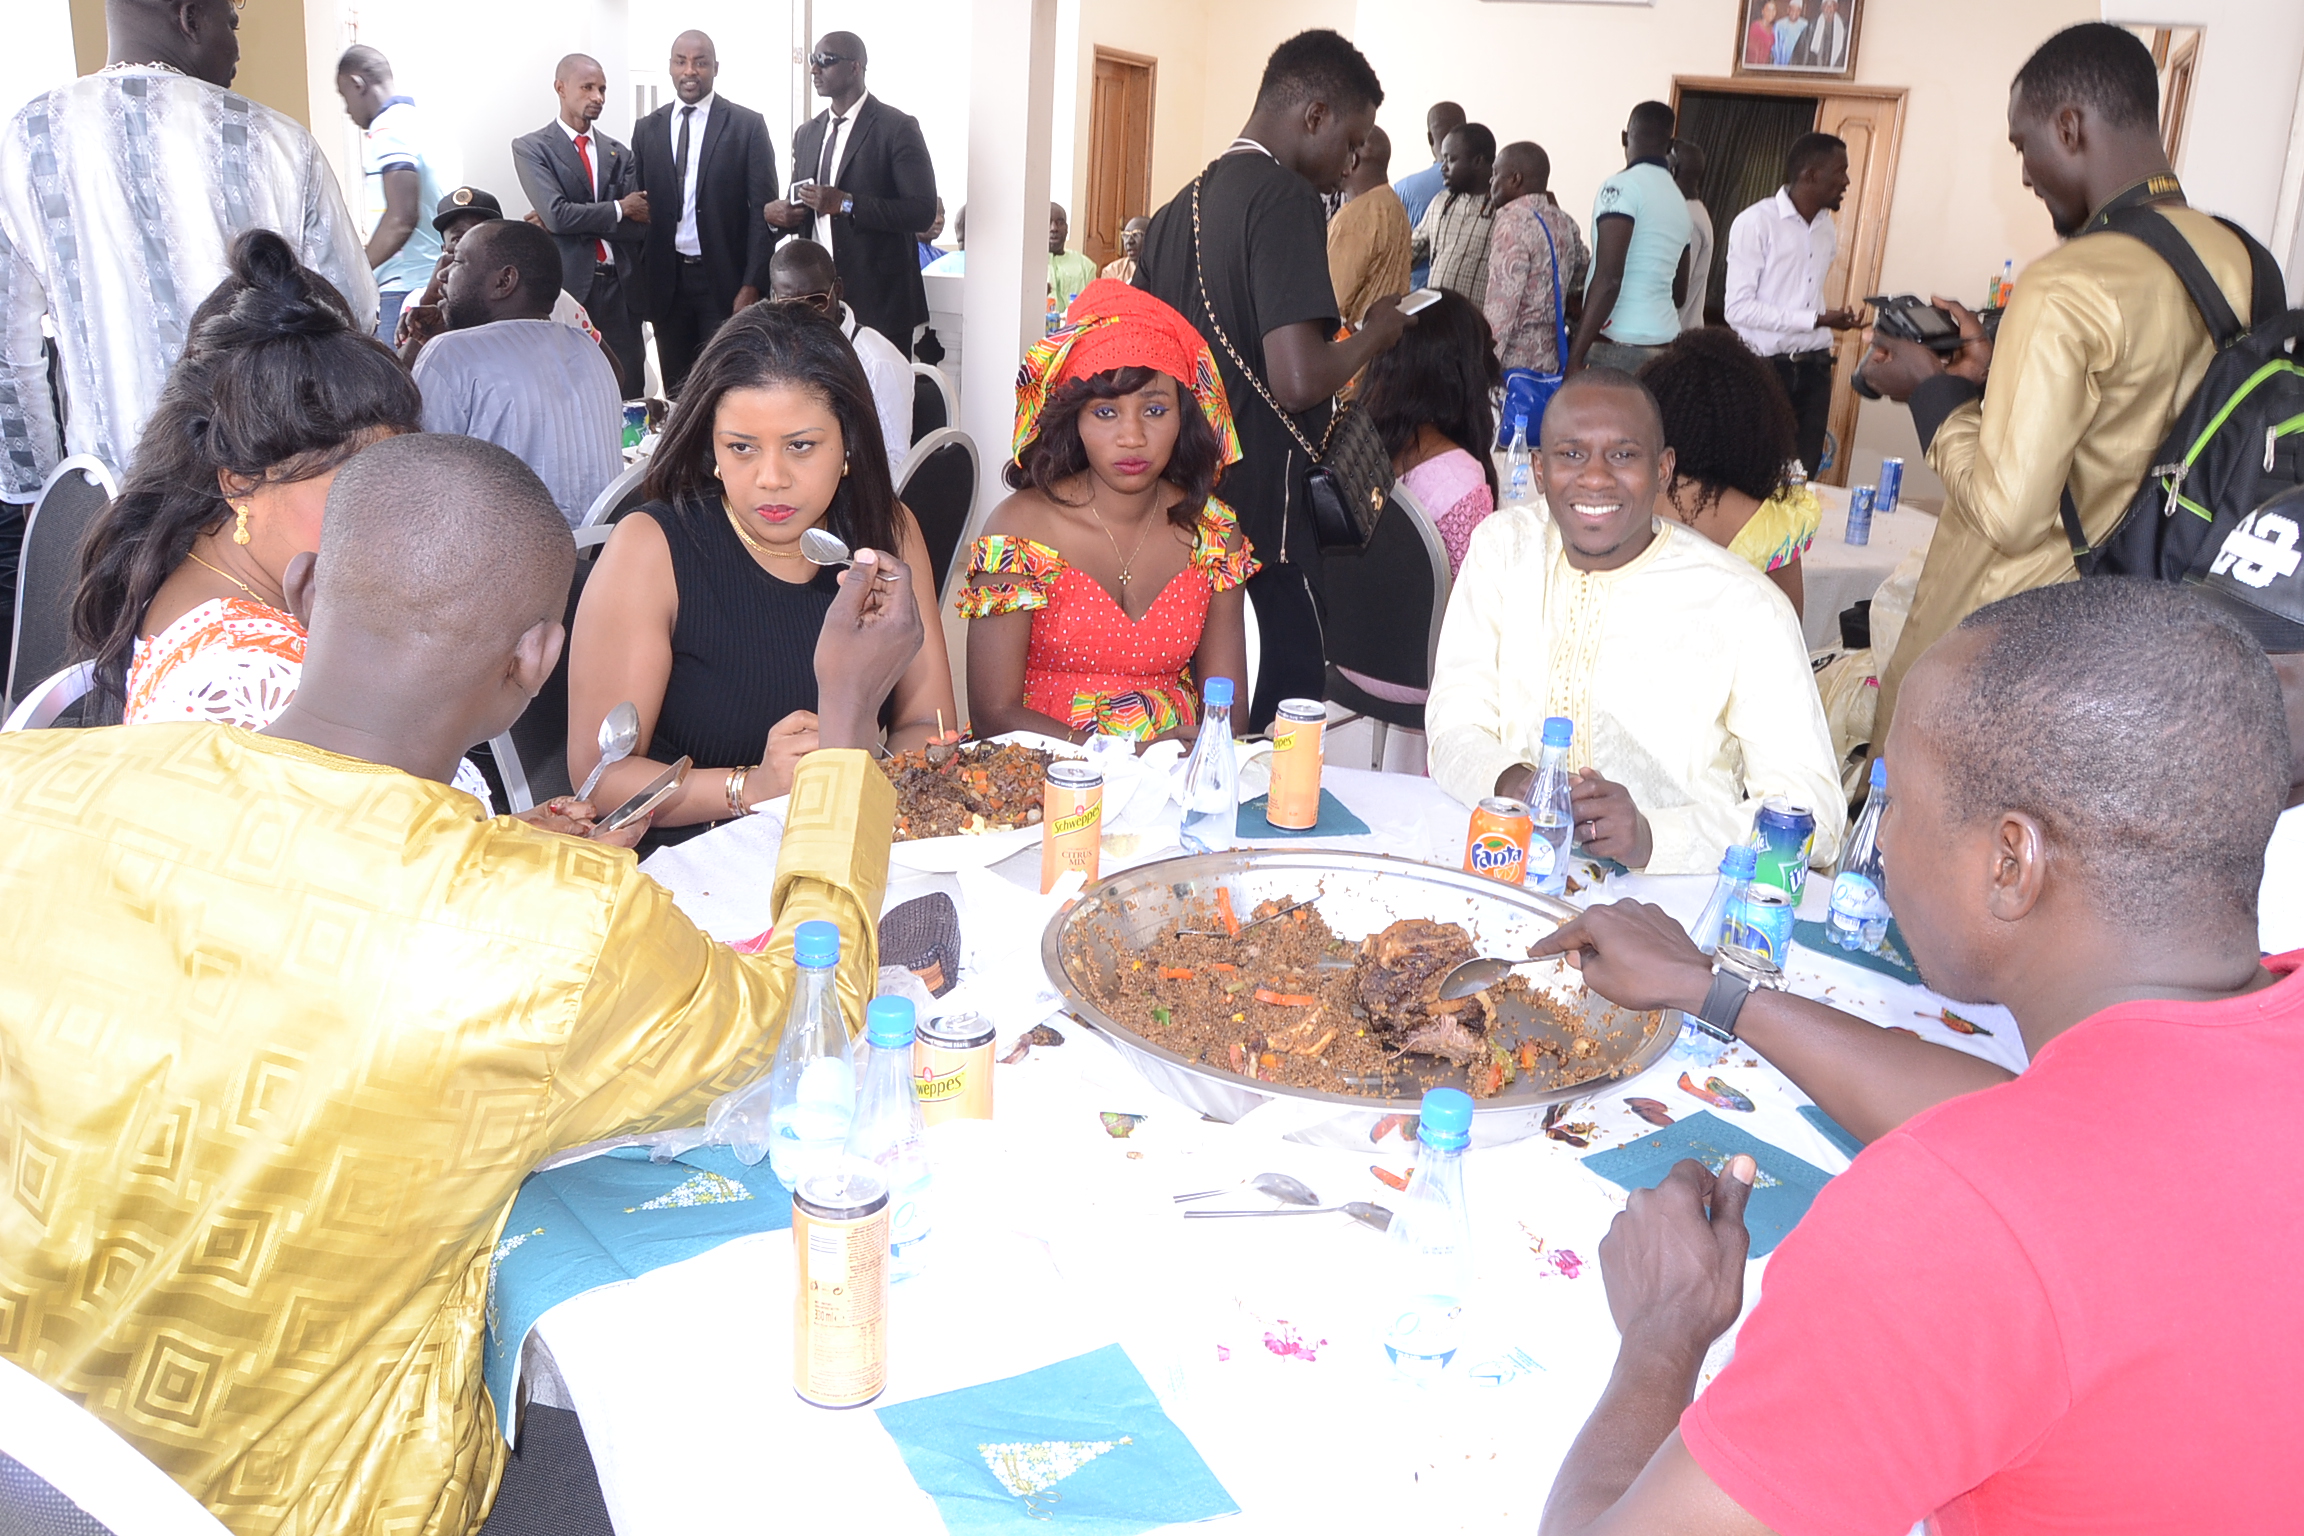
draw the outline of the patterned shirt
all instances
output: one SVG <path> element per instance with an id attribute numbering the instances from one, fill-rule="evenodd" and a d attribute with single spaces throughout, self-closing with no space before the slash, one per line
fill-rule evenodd
<path id="1" fill-rule="evenodd" d="M 1491 220 L 1486 210 L 1485 193 L 1447 193 L 1433 200 L 1415 230 L 1412 249 L 1413 258 L 1430 263 L 1427 285 L 1457 292 L 1471 300 L 1475 307 L 1484 305 L 1489 264 Z"/>
<path id="2" fill-rule="evenodd" d="M 291 118 L 214 85 L 158 67 L 120 65 L 35 97 L 0 132 L 0 498 L 28 502 L 64 453 L 87 453 L 122 471 L 179 353 L 191 313 L 227 275 L 226 252 L 233 238 L 249 228 L 271 228 L 343 294 L 364 329 L 376 324 L 376 289 L 357 228 L 315 139 Z M 54 415 L 42 342 L 42 318 L 54 325 L 67 411 L 61 424 Z"/>
<path id="3" fill-rule="evenodd" d="M 1565 294 L 1576 291 L 1590 262 L 1589 252 L 1573 218 L 1543 194 L 1527 194 L 1499 209 L 1493 219 L 1485 312 L 1493 333 L 1501 367 L 1557 372 L 1561 364 L 1558 343 Z"/>

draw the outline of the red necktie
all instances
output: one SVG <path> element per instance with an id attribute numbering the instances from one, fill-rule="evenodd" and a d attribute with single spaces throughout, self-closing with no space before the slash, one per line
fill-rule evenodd
<path id="1" fill-rule="evenodd" d="M 589 189 L 598 191 L 597 179 L 588 150 L 588 135 L 580 133 L 574 137 L 575 146 L 586 175 Z M 610 264 L 612 254 L 604 241 L 596 240 L 597 254 L 596 259 L 599 264 Z"/>

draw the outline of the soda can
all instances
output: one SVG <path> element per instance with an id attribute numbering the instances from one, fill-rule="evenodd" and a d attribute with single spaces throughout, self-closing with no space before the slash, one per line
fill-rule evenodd
<path id="1" fill-rule="evenodd" d="M 1754 844 L 1758 854 L 1754 880 L 1788 892 L 1797 904 L 1804 890 L 1816 821 L 1809 808 L 1800 807 L 1779 796 L 1766 797 L 1756 817 Z"/>
<path id="2" fill-rule="evenodd" d="M 646 401 L 630 401 L 623 404 L 622 412 L 622 446 L 626 449 L 637 448 L 646 436 L 648 420 L 648 407 Z"/>
<path id="3" fill-rule="evenodd" d="M 1320 804 L 1325 706 L 1314 699 L 1289 699 L 1280 701 L 1270 735 L 1272 746 L 1270 783 L 1265 816 L 1272 827 L 1304 831 L 1317 825 Z"/>
<path id="4" fill-rule="evenodd" d="M 1854 546 L 1868 545 L 1874 509 L 1874 488 L 1867 486 L 1856 486 L 1849 491 L 1849 506 L 1845 530 L 1845 543 Z"/>
<path id="5" fill-rule="evenodd" d="M 1524 802 L 1492 795 L 1479 801 L 1470 822 L 1464 864 L 1464 871 L 1507 884 L 1520 885 L 1525 881 L 1528 851 L 1533 834 L 1533 822 L 1529 808 Z"/>
<path id="6" fill-rule="evenodd" d="M 932 1126 L 952 1119 L 992 1120 L 995 1026 L 975 1012 L 965 1012 L 922 1022 L 916 1029 L 913 1056 L 916 1093 L 925 1123 Z"/>
<path id="7" fill-rule="evenodd" d="M 1058 760 L 1047 769 L 1043 804 L 1041 893 L 1049 893 L 1064 873 L 1079 869 L 1092 884 L 1098 876 L 1104 775 L 1100 768 L 1077 760 Z"/>
<path id="8" fill-rule="evenodd" d="M 1732 916 L 1728 942 L 1764 958 L 1779 971 L 1786 968 L 1792 939 L 1796 900 L 1780 887 L 1756 882 L 1750 884 Z"/>
<path id="9" fill-rule="evenodd" d="M 1898 509 L 1905 461 L 1900 457 L 1883 458 L 1873 507 L 1876 513 L 1893 513 Z"/>
<path id="10" fill-rule="evenodd" d="M 876 1168 L 859 1164 L 805 1176 L 794 1191 L 792 1219 L 796 1259 L 794 1382 L 797 1395 L 814 1405 L 837 1408 L 860 1406 L 875 1399 L 886 1386 L 890 1224 L 888 1185 Z"/>

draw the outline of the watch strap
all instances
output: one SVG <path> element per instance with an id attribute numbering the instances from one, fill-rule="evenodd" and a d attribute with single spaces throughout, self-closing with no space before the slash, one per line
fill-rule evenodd
<path id="1" fill-rule="evenodd" d="M 1737 1040 L 1736 1025 L 1742 1009 L 1753 988 L 1752 982 L 1724 970 L 1716 969 L 1704 1001 L 1695 1018 L 1707 1031 L 1729 1041 Z"/>

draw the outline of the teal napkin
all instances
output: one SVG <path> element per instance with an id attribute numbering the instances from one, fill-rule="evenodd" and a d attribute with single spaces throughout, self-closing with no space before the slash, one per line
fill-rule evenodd
<path id="1" fill-rule="evenodd" d="M 518 1367 L 524 1341 L 538 1317 L 568 1298 L 696 1256 L 734 1238 L 791 1227 L 791 1200 L 766 1161 L 754 1167 L 739 1162 L 728 1147 L 698 1147 L 668 1162 L 651 1162 L 646 1147 L 626 1147 L 533 1175 L 521 1187 L 492 1256 L 483 1355 L 484 1378 L 508 1441 L 513 1435 Z"/>
<path id="2" fill-rule="evenodd" d="M 1739 1152 L 1753 1156 L 1759 1172 L 1745 1214 L 1752 1258 L 1770 1253 L 1796 1224 L 1831 1177 L 1817 1167 L 1704 1111 L 1647 1133 L 1626 1144 L 1581 1159 L 1586 1168 L 1629 1191 L 1660 1185 L 1677 1162 L 1692 1157 L 1716 1172 Z"/>
<path id="3" fill-rule="evenodd" d="M 1863 1150 L 1864 1144 L 1813 1103 L 1799 1106 L 1799 1115 L 1829 1141 L 1852 1160 Z"/>
<path id="4" fill-rule="evenodd" d="M 1241 804 L 1236 821 L 1236 835 L 1241 839 L 1259 841 L 1280 838 L 1334 837 L 1366 835 L 1372 829 L 1329 791 L 1322 789 L 1316 825 L 1308 829 L 1284 829 L 1273 826 L 1267 818 L 1267 797 L 1260 795 Z"/>
<path id="5" fill-rule="evenodd" d="M 1794 923 L 1794 943 L 1820 955 L 1852 964 L 1912 985 L 1923 985 L 1920 974 L 1909 958 L 1909 948 L 1892 917 L 1879 953 L 1843 949 L 1831 938 L 1828 924 L 1799 920 Z"/>
<path id="6" fill-rule="evenodd" d="M 1186 1437 L 1161 1408 L 1148 1385 L 1120 1345 L 1111 1345 L 1026 1374 L 875 1410 L 919 1486 L 932 1497 L 951 1536 L 1057 1530 L 1120 1536 L 1237 1513 L 1238 1507 Z"/>

